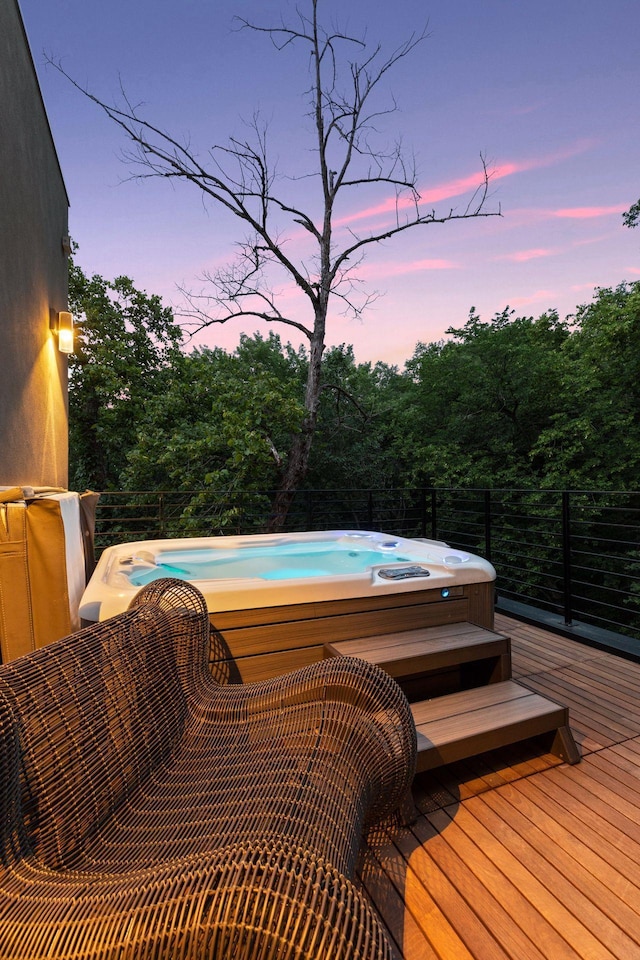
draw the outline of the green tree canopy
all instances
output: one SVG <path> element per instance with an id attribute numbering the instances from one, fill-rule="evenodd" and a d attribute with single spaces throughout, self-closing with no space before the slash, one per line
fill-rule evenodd
<path id="1" fill-rule="evenodd" d="M 103 489 L 118 487 L 128 450 L 134 441 L 136 424 L 149 400 L 160 390 L 182 338 L 182 332 L 174 321 L 171 309 L 163 306 L 159 296 L 150 296 L 135 288 L 131 279 L 123 276 L 109 282 L 99 275 L 88 277 L 72 259 L 69 274 L 69 304 L 77 320 L 76 350 L 69 358 L 70 483 L 77 490 L 87 486 Z"/>
<path id="2" fill-rule="evenodd" d="M 575 329 L 563 348 L 564 359 L 560 391 L 551 425 L 542 433 L 533 454 L 544 461 L 544 474 L 546 485 L 585 489 L 637 489 L 640 464 L 640 281 L 598 290 L 593 301 L 577 309 Z"/>
<path id="3" fill-rule="evenodd" d="M 630 228 L 636 227 L 640 221 L 640 199 L 630 207 L 630 209 L 623 214 L 623 221 L 624 225 Z"/>
<path id="4" fill-rule="evenodd" d="M 635 489 L 640 463 L 640 281 L 598 290 L 592 302 L 579 307 L 571 324 L 550 310 L 537 318 L 517 316 L 508 308 L 484 322 L 473 308 L 465 325 L 448 329 L 448 339 L 429 344 L 419 343 L 403 372 L 384 364 L 357 363 L 351 346 L 332 347 L 324 354 L 316 439 L 304 487 L 319 489 L 364 489 L 431 485 Z M 263 492 L 276 489 L 293 436 L 303 428 L 309 352 L 283 345 L 278 335 L 243 337 L 233 354 L 220 348 L 183 351 L 180 330 L 159 298 L 137 291 L 129 278 L 88 277 L 72 263 L 70 281 L 71 306 L 80 319 L 77 353 L 70 358 L 71 484 L 99 489 L 175 489 L 193 493 L 186 513 L 196 518 L 214 491 L 228 504 L 216 519 L 219 529 L 229 529 L 244 500 L 258 503 L 262 519 L 269 506 Z"/>
<path id="5" fill-rule="evenodd" d="M 531 459 L 531 449 L 542 430 L 551 422 L 562 356 L 561 349 L 569 334 L 567 325 L 552 310 L 538 318 L 515 317 L 508 307 L 489 322 L 483 322 L 473 308 L 464 327 L 448 329 L 449 340 L 427 345 L 420 343 L 405 370 L 410 383 L 404 394 L 404 417 L 398 432 L 402 437 L 405 459 L 413 482 L 465 486 L 521 485 L 532 480 L 537 471 Z"/>
<path id="6" fill-rule="evenodd" d="M 226 495 L 225 506 L 214 522 L 219 530 L 227 527 L 241 508 L 255 495 L 275 487 L 281 463 L 292 433 L 299 429 L 303 413 L 299 355 L 283 347 L 278 336 L 272 333 L 268 338 L 243 336 L 239 346 L 232 355 L 221 349 L 197 349 L 190 353 L 174 356 L 169 378 L 165 379 L 163 390 L 149 399 L 136 425 L 135 442 L 129 451 L 122 479 L 125 489 L 167 489 L 193 492 L 185 512 L 185 517 L 197 518 L 210 501 L 212 493 Z M 268 504 L 260 503 L 263 513 Z"/>
<path id="7" fill-rule="evenodd" d="M 383 363 L 357 364 L 352 347 L 343 344 L 328 350 L 323 362 L 323 387 L 321 392 L 316 441 L 311 457 L 309 472 L 305 486 L 320 489 L 329 485 L 338 488 L 384 488 L 400 480 L 395 474 L 396 466 L 392 441 L 393 428 L 391 419 L 395 390 L 401 377 L 395 368 Z"/>

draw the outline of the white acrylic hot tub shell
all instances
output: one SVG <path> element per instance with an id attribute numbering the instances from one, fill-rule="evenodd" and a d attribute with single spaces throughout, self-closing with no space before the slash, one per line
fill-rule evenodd
<path id="1" fill-rule="evenodd" d="M 194 538 L 131 542 L 107 548 L 102 555 L 80 602 L 80 615 L 84 621 L 104 620 L 125 610 L 141 587 L 133 585 L 127 577 L 127 561 L 141 551 L 159 556 L 165 551 L 211 549 L 223 551 L 252 546 L 278 545 L 286 541 L 298 544 L 347 538 L 366 540 L 368 548 L 380 549 L 380 560 L 362 573 L 333 576 L 298 577 L 284 580 L 266 580 L 258 578 L 196 579 L 192 581 L 204 595 L 210 613 L 292 604 L 336 600 L 429 589 L 447 590 L 450 586 L 495 581 L 495 570 L 489 562 L 480 557 L 457 550 L 437 541 L 408 539 L 365 531 L 323 531 L 287 534 Z M 399 551 L 410 558 L 410 564 L 419 564 L 429 569 L 429 576 L 394 581 L 383 579 L 379 570 L 391 567 L 406 567 L 407 563 L 388 563 L 381 545 L 390 540 L 397 542 Z M 458 563 L 447 561 L 452 557 L 458 558 Z"/>

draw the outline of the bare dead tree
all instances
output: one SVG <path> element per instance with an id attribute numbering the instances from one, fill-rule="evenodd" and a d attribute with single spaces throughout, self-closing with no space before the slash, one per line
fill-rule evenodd
<path id="1" fill-rule="evenodd" d="M 120 105 L 108 105 L 68 75 L 58 63 L 54 65 L 121 128 L 134 146 L 126 158 L 135 165 L 136 177 L 157 177 L 190 182 L 211 202 L 235 216 L 249 231 L 238 245 L 238 254 L 231 266 L 206 276 L 207 286 L 202 292 L 182 291 L 190 305 L 186 315 L 197 330 L 247 316 L 296 328 L 309 342 L 309 358 L 303 421 L 283 462 L 279 488 L 273 504 L 270 529 L 282 529 L 295 492 L 306 476 L 316 426 L 322 382 L 322 362 L 330 302 L 337 302 L 343 312 L 359 318 L 378 294 L 363 289 L 357 271 L 369 247 L 417 227 L 500 214 L 498 210 L 486 211 L 490 175 L 483 157 L 476 191 L 464 208 L 439 212 L 422 207 L 413 157 L 406 154 L 400 139 L 387 149 L 375 144 L 378 123 L 397 108 L 393 98 L 382 89 L 388 73 L 426 40 L 426 30 L 413 34 L 388 56 L 379 44 L 372 48 L 361 38 L 321 24 L 318 13 L 321 0 L 303 0 L 294 25 L 264 26 L 238 19 L 239 28 L 265 34 L 279 51 L 302 44 L 309 52 L 310 85 L 307 92 L 314 143 L 312 170 L 302 177 L 280 177 L 268 146 L 268 129 L 255 114 L 248 126 L 248 136 L 212 146 L 203 163 L 194 149 L 143 118 L 123 90 Z M 336 242 L 336 201 L 354 198 L 373 187 L 392 199 L 386 226 L 368 229 L 353 218 Z M 277 273 L 293 282 L 306 298 L 309 314 L 308 323 L 283 313 L 277 291 Z M 294 198 L 304 177 L 311 185 L 305 210 Z M 311 251 L 296 238 L 306 236 Z"/>

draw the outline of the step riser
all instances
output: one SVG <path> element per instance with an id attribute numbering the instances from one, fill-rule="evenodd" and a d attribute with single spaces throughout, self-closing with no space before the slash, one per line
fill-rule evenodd
<path id="1" fill-rule="evenodd" d="M 526 739 L 545 734 L 552 736 L 563 723 L 564 715 L 560 712 L 509 727 L 499 727 L 436 746 L 422 731 L 418 730 L 418 749 L 417 772 L 421 772 L 471 757 L 485 752 L 514 744 Z"/>
<path id="2" fill-rule="evenodd" d="M 411 701 L 509 679 L 511 675 L 511 654 L 509 638 L 467 623 L 429 628 L 421 628 L 396 634 L 388 634 L 325 645 L 325 656 L 347 655 L 360 657 L 378 665 L 396 679 Z"/>
<path id="3" fill-rule="evenodd" d="M 568 725 L 568 710 L 511 680 L 511 650 L 509 638 L 468 623 L 460 623 L 374 636 L 325 645 L 325 656 L 357 656 L 377 664 L 397 680 L 411 702 L 418 738 L 417 772 L 421 772 L 534 737 L 548 734 L 552 751 L 571 764 L 579 761 L 579 754 Z"/>

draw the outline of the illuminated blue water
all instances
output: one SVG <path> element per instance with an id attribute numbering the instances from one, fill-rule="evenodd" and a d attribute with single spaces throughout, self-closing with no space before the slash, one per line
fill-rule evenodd
<path id="1" fill-rule="evenodd" d="M 393 542 L 385 549 L 370 549 L 324 542 L 316 543 L 292 543 L 275 546 L 255 546 L 235 550 L 219 549 L 168 550 L 160 552 L 153 559 L 149 553 L 134 557 L 129 578 L 132 585 L 141 586 L 161 577 L 174 577 L 185 580 L 213 580 L 255 578 L 267 580 L 281 580 L 362 573 L 373 565 L 410 561 L 409 557 L 396 553 Z"/>

